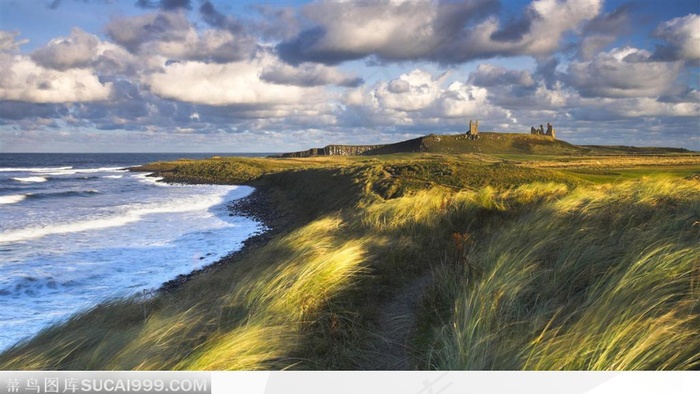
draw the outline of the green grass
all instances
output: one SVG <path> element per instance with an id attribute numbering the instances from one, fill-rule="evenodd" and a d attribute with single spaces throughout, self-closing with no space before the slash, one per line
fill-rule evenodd
<path id="1" fill-rule="evenodd" d="M 692 369 L 700 366 L 700 290 L 698 275 L 700 268 L 700 185 L 696 182 L 673 179 L 647 180 L 581 188 L 560 199 L 543 204 L 501 227 L 455 265 L 472 265 L 478 269 L 452 270 L 443 274 L 435 286 L 433 299 L 448 299 L 451 309 L 442 322 L 431 327 L 433 339 L 426 351 L 429 367 L 444 369 L 578 369 L 593 370 Z M 461 283 L 454 283 L 455 272 L 461 272 Z"/>
<path id="2" fill-rule="evenodd" d="M 564 170 L 563 173 L 569 174 L 574 177 L 594 183 L 608 183 L 621 181 L 638 179 L 642 177 L 655 178 L 662 178 L 670 176 L 681 178 L 687 178 L 700 173 L 700 165 L 695 166 L 657 166 L 641 168 L 623 168 L 617 169 L 613 168 L 607 169 L 586 169 Z"/>
<path id="3" fill-rule="evenodd" d="M 415 317 L 418 330 L 410 339 L 410 364 L 424 368 L 477 369 L 682 369 L 698 368 L 698 308 L 700 212 L 700 184 L 681 176 L 695 170 L 680 166 L 672 178 L 635 180 L 594 185 L 568 169 L 532 168 L 487 155 L 400 154 L 370 157 L 293 159 L 227 158 L 154 164 L 146 169 L 161 171 L 172 180 L 252 184 L 269 195 L 279 214 L 289 218 L 289 224 L 267 244 L 251 250 L 215 270 L 200 275 L 174 291 L 145 299 L 113 300 L 79 314 L 0 355 L 0 369 L 362 369 L 373 364 L 381 339 L 378 318 L 387 301 L 400 294 L 405 285 L 425 276 L 434 278 Z"/>
<path id="4" fill-rule="evenodd" d="M 507 133 L 480 133 L 478 140 L 468 140 L 465 135 L 432 135 L 423 138 L 423 144 L 427 152 L 436 153 L 458 154 L 469 153 L 511 155 L 578 155 L 588 153 L 588 149 L 581 148 L 563 141 L 544 136 L 527 134 Z"/>

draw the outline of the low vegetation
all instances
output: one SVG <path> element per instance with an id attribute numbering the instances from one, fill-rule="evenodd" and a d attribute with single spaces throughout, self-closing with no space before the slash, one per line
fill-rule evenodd
<path id="1" fill-rule="evenodd" d="M 148 166 L 175 180 L 252 184 L 271 197 L 276 212 L 290 221 L 268 244 L 249 249 L 226 264 L 199 275 L 174 290 L 151 297 L 109 301 L 51 328 L 0 355 L 0 369 L 374 369 L 393 365 L 429 369 L 698 369 L 700 360 L 700 180 L 687 174 L 700 173 L 700 162 L 675 161 L 680 172 L 646 177 L 642 167 L 620 167 L 611 172 L 640 170 L 629 177 L 602 176 L 592 181 L 589 175 L 564 166 L 565 159 L 550 158 L 565 167 L 535 165 L 521 159 L 480 155 L 405 154 L 373 157 L 285 159 L 218 158 L 205 161 L 182 161 Z M 416 307 L 394 312 L 406 314 L 409 323 L 398 345 L 386 347 L 390 332 L 381 318 L 407 294 L 415 294 Z M 389 356 L 403 358 L 401 365 L 381 362 Z"/>

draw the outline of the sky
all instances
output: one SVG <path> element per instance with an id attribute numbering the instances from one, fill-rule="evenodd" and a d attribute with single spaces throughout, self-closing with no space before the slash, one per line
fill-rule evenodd
<path id="1" fill-rule="evenodd" d="M 479 120 L 479 131 L 529 133 L 530 127 L 552 122 L 559 138 L 575 144 L 666 146 L 700 150 L 700 0 L 640 1 L 585 0 L 345 1 L 304 1 L 236 2 L 201 0 L 0 0 L 0 152 L 276 152 L 300 150 L 332 144 L 374 144 L 394 142 L 432 133 L 465 133 L 469 119 Z"/>

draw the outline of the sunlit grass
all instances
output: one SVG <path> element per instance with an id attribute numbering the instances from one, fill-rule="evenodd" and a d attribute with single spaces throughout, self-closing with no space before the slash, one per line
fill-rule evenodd
<path id="1" fill-rule="evenodd" d="M 581 188 L 557 201 L 543 205 L 492 235 L 470 258 L 481 270 L 478 275 L 469 270 L 455 297 L 452 316 L 439 331 L 430 358 L 432 367 L 450 369 L 680 369 L 696 368 L 700 362 L 700 322 L 697 278 L 700 261 L 700 230 L 696 224 L 700 216 L 700 186 L 696 181 L 662 180 L 645 180 L 598 187 Z"/>
<path id="2" fill-rule="evenodd" d="M 594 185 L 555 170 L 528 168 L 477 155 L 390 155 L 379 158 L 265 159 L 230 158 L 162 164 L 152 168 L 170 171 L 176 179 L 252 183 L 271 195 L 280 213 L 289 216 L 291 225 L 267 243 L 216 270 L 201 275 L 172 292 L 143 298 L 109 301 L 44 331 L 37 337 L 0 355 L 0 369 L 361 369 L 376 355 L 377 315 L 385 303 L 415 279 L 428 276 L 432 281 L 416 316 L 417 333 L 410 339 L 412 365 L 443 369 L 681 369 L 698 368 L 700 312 L 700 184 L 695 180 L 658 176 Z"/>

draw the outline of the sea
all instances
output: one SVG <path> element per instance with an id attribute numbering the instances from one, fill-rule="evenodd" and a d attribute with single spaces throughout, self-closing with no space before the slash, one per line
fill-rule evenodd
<path id="1" fill-rule="evenodd" d="M 146 173 L 130 172 L 125 168 L 156 161 L 210 157 L 214 154 L 18 154 L 0 153 L 0 351 L 38 333 L 41 329 L 106 300 L 137 295 L 149 295 L 165 282 L 208 265 L 241 248 L 243 240 L 266 229 L 262 224 L 250 218 L 231 215 L 226 206 L 232 201 L 250 195 L 254 188 L 242 186 L 166 184 Z"/>

